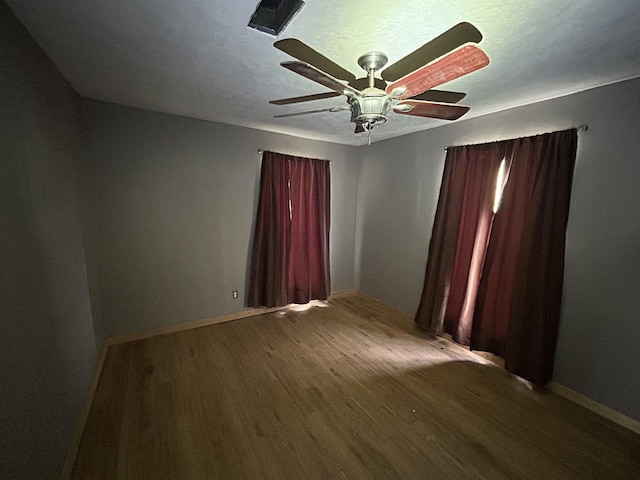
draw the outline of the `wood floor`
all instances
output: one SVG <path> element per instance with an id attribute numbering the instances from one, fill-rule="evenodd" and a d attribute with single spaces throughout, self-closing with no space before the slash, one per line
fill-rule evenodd
<path id="1" fill-rule="evenodd" d="M 331 300 L 328 307 L 254 317 L 113 346 L 109 349 L 71 478 L 82 479 L 400 479 L 583 480 L 640 479 L 640 436 L 554 394 L 532 390 L 528 384 L 442 340 L 431 339 L 412 325 L 410 318 L 369 299 L 355 295 Z"/>

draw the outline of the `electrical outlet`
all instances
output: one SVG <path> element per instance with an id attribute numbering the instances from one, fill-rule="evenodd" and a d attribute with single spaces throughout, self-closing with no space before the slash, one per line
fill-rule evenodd
<path id="1" fill-rule="evenodd" d="M 238 299 L 238 290 L 233 290 L 233 293 L 232 294 L 234 299 Z"/>

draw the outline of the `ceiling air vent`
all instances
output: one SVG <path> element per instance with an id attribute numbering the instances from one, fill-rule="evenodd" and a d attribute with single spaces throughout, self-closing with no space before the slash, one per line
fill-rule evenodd
<path id="1" fill-rule="evenodd" d="M 279 35 L 304 4 L 303 0 L 262 0 L 257 7 L 250 20 L 248 26 L 269 34 L 275 36 Z"/>

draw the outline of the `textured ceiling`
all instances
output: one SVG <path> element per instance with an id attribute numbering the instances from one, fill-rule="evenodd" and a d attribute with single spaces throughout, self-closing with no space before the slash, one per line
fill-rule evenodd
<path id="1" fill-rule="evenodd" d="M 246 26 L 259 0 L 5 0 L 80 95 L 141 108 L 344 144 L 359 145 L 367 143 L 366 134 L 355 136 L 346 111 L 277 119 L 273 115 L 345 104 L 344 97 L 284 106 L 269 105 L 268 100 L 318 93 L 327 89 L 278 66 L 281 61 L 294 60 L 272 46 L 276 38 Z M 492 60 L 489 67 L 439 87 L 469 94 L 461 103 L 472 107 L 464 119 L 640 76 L 640 3 L 636 0 L 518 0 L 388 1 L 376 0 L 305 0 L 305 5 L 278 38 L 298 38 L 360 77 L 363 73 L 356 60 L 364 52 L 381 51 L 389 57 L 389 65 L 461 21 L 473 23 L 485 36 L 480 44 Z M 373 130 L 372 142 L 442 125 L 447 122 L 390 113 L 388 123 Z"/>

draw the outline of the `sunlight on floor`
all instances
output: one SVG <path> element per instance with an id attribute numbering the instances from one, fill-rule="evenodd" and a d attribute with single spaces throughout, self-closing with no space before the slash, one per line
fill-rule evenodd
<path id="1" fill-rule="evenodd" d="M 448 335 L 434 339 L 427 339 L 422 337 L 409 335 L 394 338 L 390 338 L 381 331 L 368 331 L 368 341 L 362 346 L 366 347 L 367 356 L 362 360 L 376 363 L 381 362 L 387 365 L 393 372 L 418 370 L 443 364 L 461 361 L 473 362 L 479 364 L 504 369 L 504 359 L 495 355 L 485 352 L 473 351 L 452 341 Z M 282 317 L 291 312 L 303 313 L 311 311 L 315 308 L 325 308 L 330 306 L 328 301 L 314 300 L 305 304 L 289 304 L 275 314 Z M 511 374 L 518 383 L 529 391 L 533 391 L 535 387 L 532 383 L 515 375 Z M 442 352 L 441 356 L 438 352 Z"/>
<path id="2" fill-rule="evenodd" d="M 287 312 L 291 311 L 300 312 L 304 312 L 314 307 L 324 308 L 329 306 L 327 301 L 319 300 L 313 300 L 308 303 L 304 304 L 291 304 L 287 305 L 284 309 L 278 312 L 278 316 L 284 316 Z"/>

